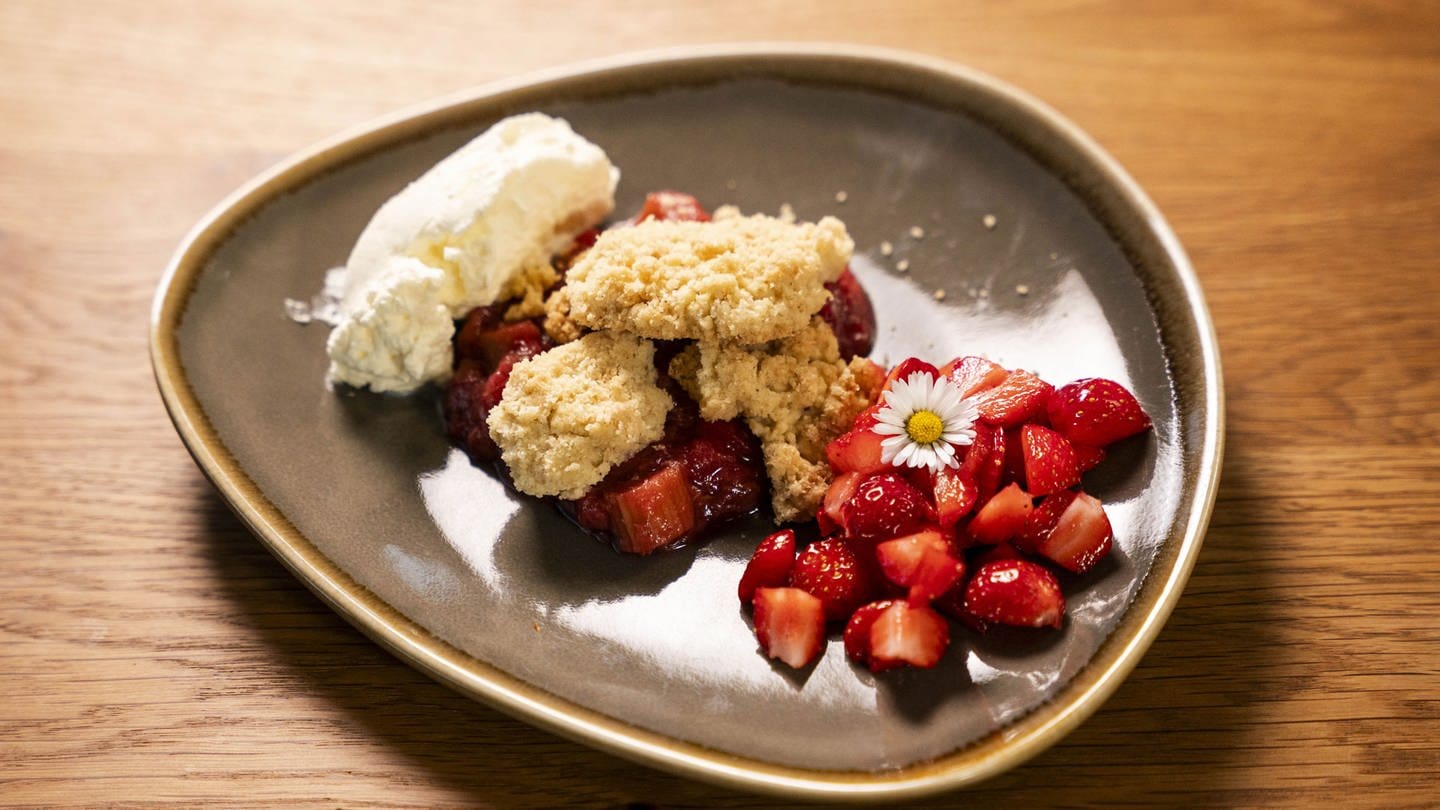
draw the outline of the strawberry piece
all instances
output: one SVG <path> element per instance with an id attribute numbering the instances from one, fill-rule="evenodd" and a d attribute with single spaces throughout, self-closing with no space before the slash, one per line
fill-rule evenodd
<path id="1" fill-rule="evenodd" d="M 656 219 L 664 221 L 695 221 L 704 222 L 710 220 L 710 216 L 694 196 L 681 192 L 669 190 L 648 193 L 641 209 L 631 220 L 631 224 L 637 224 L 648 219 Z"/>
<path id="2" fill-rule="evenodd" d="M 1151 426 L 1150 420 L 1132 393 L 1119 383 L 1104 378 L 1088 378 L 1075 381 L 1055 390 L 1049 397 L 1046 409 L 1052 427 L 1074 444 L 1101 447 L 1142 432 Z"/>
<path id="3" fill-rule="evenodd" d="M 843 633 L 844 646 L 847 657 L 859 664 L 865 665 L 875 672 L 899 666 L 899 662 L 882 665 L 877 664 L 871 660 L 870 633 L 875 620 L 888 608 L 894 604 L 894 600 L 881 600 L 861 606 L 850 616 Z"/>
<path id="4" fill-rule="evenodd" d="M 1072 572 L 1082 573 L 1088 570 L 1110 550 L 1113 540 L 1113 530 L 1101 503 L 1098 499 L 1082 492 L 1075 495 L 1047 537 L 1036 546 L 1037 552 Z"/>
<path id="5" fill-rule="evenodd" d="M 1025 471 L 1024 452 L 1021 441 L 1021 428 L 1007 428 L 1003 430 L 1005 453 L 1001 483 L 1017 482 L 1024 486 L 1026 481 Z"/>
<path id="6" fill-rule="evenodd" d="M 750 605 L 758 587 L 782 587 L 788 583 L 791 570 L 796 559 L 796 538 L 793 530 L 784 529 L 768 536 L 758 545 L 743 573 L 738 586 L 738 595 L 743 605 Z"/>
<path id="7" fill-rule="evenodd" d="M 972 538 L 982 543 L 993 544 L 1007 541 L 1019 533 L 1033 508 L 1033 501 L 1030 495 L 1014 482 L 997 493 L 978 510 L 967 526 L 967 531 Z"/>
<path id="8" fill-rule="evenodd" d="M 973 508 L 978 498 L 978 489 L 973 476 L 962 469 L 947 469 L 937 472 L 934 477 L 933 491 L 937 520 L 940 526 L 946 528 L 953 526 Z"/>
<path id="9" fill-rule="evenodd" d="M 1020 559 L 1024 559 L 1018 549 L 1009 543 L 1002 543 L 982 549 L 973 558 L 972 565 L 977 569 L 989 563 L 998 561 Z"/>
<path id="10" fill-rule="evenodd" d="M 1066 489 L 1079 483 L 1080 473 L 1075 452 L 1071 444 L 1057 432 L 1039 425 L 1027 424 L 1020 429 L 1020 442 L 1026 485 L 1032 495 L 1040 496 Z"/>
<path id="11" fill-rule="evenodd" d="M 616 546 L 622 552 L 646 555 L 687 535 L 696 526 L 695 513 L 688 478 L 680 462 L 668 462 L 650 475 L 621 490 L 607 494 L 607 504 L 611 528 L 616 537 Z"/>
<path id="12" fill-rule="evenodd" d="M 778 659 L 796 669 L 805 667 L 820 654 L 825 634 L 825 621 L 821 600 L 797 588 L 785 587 L 775 588 L 761 587 L 756 590 L 752 603 L 755 633 L 761 649 L 767 657 Z"/>
<path id="13" fill-rule="evenodd" d="M 842 513 L 842 506 L 851 499 L 864 476 L 861 472 L 847 472 L 838 476 L 833 480 L 824 497 L 821 508 L 817 515 L 817 522 L 823 536 L 834 534 L 837 529 L 841 531 L 845 530 Z"/>
<path id="14" fill-rule="evenodd" d="M 969 397 L 977 393 L 993 388 L 1001 383 L 1010 373 L 1007 369 L 984 358 L 973 356 L 965 356 L 953 360 L 939 368 L 939 374 L 947 378 L 961 391 L 962 397 Z"/>
<path id="15" fill-rule="evenodd" d="M 850 428 L 851 431 L 868 430 L 878 423 L 878 414 L 885 406 L 880 402 L 869 407 L 856 416 Z"/>
<path id="16" fill-rule="evenodd" d="M 1041 565 L 1024 560 L 1015 559 L 991 562 L 979 568 L 965 589 L 964 610 L 983 624 L 990 623 L 1036 628 L 1045 627 L 1060 628 L 1064 613 L 1064 598 L 1055 576 Z"/>
<path id="17" fill-rule="evenodd" d="M 989 426 L 981 422 L 977 422 L 974 427 L 976 432 L 975 440 L 970 446 L 960 467 L 961 471 L 970 475 L 976 484 L 977 496 L 977 503 L 983 504 L 990 499 L 999 488 L 1004 466 L 1006 442 L 1003 431 Z"/>
<path id="18" fill-rule="evenodd" d="M 846 541 L 837 537 L 812 543 L 799 553 L 790 572 L 789 585 L 803 590 L 820 599 L 827 621 L 844 620 L 860 606 L 875 596 L 876 584 L 870 567 L 863 563 Z"/>
<path id="19" fill-rule="evenodd" d="M 1087 472 L 1102 463 L 1107 454 L 1103 448 L 1071 443 L 1076 457 L 1077 467 L 1081 473 Z"/>
<path id="20" fill-rule="evenodd" d="M 946 620 L 928 606 L 916 606 L 904 601 L 897 601 L 881 611 L 870 626 L 870 664 L 873 672 L 900 664 L 907 664 L 920 668 L 929 668 L 938 663 L 949 643 L 949 628 Z"/>
<path id="21" fill-rule="evenodd" d="M 841 507 L 841 524 L 846 527 L 847 537 L 872 541 L 892 538 L 913 532 L 931 520 L 931 510 L 923 494 L 902 477 L 893 473 L 878 473 L 863 479 L 857 487 L 852 498 Z"/>
<path id="22" fill-rule="evenodd" d="M 951 555 L 949 544 L 937 530 L 925 530 L 915 534 L 881 543 L 875 547 L 876 557 L 884 574 L 895 584 L 909 588 L 908 597 L 911 604 L 924 605 L 947 591 L 964 576 L 964 564 Z"/>
<path id="23" fill-rule="evenodd" d="M 889 391 L 898 380 L 907 380 L 913 373 L 927 373 L 934 377 L 938 377 L 938 371 L 932 364 L 914 357 L 904 359 L 890 370 L 881 388 L 882 392 Z"/>
<path id="24" fill-rule="evenodd" d="M 1044 412 L 1053 387 L 1029 371 L 1017 370 L 1011 372 L 999 385 L 980 394 L 977 403 L 980 418 L 993 425 L 1001 427 L 1013 427 L 1029 420 L 1038 413 Z"/>
<path id="25" fill-rule="evenodd" d="M 1078 494 L 1070 490 L 1062 490 L 1045 497 L 1030 513 L 1020 531 L 1014 539 L 1015 546 L 1028 553 L 1036 553 L 1040 545 L 1048 537 L 1062 515 Z"/>
<path id="26" fill-rule="evenodd" d="M 857 356 L 868 355 L 873 348 L 876 330 L 876 321 L 873 307 L 868 295 L 847 266 L 837 280 L 824 285 L 830 296 L 819 313 L 836 337 L 841 358 L 847 362 Z"/>
<path id="27" fill-rule="evenodd" d="M 866 473 L 879 472 L 891 466 L 883 461 L 881 444 L 883 437 L 866 428 L 852 430 L 837 437 L 826 446 L 826 457 L 832 469 L 838 472 L 857 472 Z"/>

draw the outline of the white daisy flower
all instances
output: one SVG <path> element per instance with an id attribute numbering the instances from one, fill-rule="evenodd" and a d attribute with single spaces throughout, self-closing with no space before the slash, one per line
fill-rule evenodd
<path id="1" fill-rule="evenodd" d="M 917 371 L 898 381 L 883 396 L 884 405 L 877 415 L 878 422 L 871 428 L 874 433 L 887 437 L 881 442 L 883 462 L 897 466 L 926 467 L 935 472 L 948 467 L 957 467 L 956 447 L 971 445 L 975 439 L 974 423 L 978 417 L 976 403 L 971 399 L 962 399 L 959 389 L 944 378 L 937 381 L 931 373 Z"/>

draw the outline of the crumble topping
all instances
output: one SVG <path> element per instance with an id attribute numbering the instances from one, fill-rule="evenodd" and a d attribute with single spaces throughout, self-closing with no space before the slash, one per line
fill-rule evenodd
<path id="1" fill-rule="evenodd" d="M 498 405 L 488 414 L 487 425 L 518 490 L 533 495 L 579 499 L 614 467 L 663 435 L 666 415 L 673 403 L 670 396 L 657 385 L 653 345 L 648 341 L 620 332 L 595 332 L 516 364 Z"/>
<path id="2" fill-rule="evenodd" d="M 716 220 L 707 223 L 652 220 L 603 232 L 594 246 L 577 258 L 567 276 L 569 316 L 580 326 L 592 329 L 619 329 L 652 339 L 689 339 L 755 344 L 787 337 L 801 331 L 829 297 L 823 285 L 840 277 L 851 256 L 854 244 L 840 220 L 828 216 L 815 223 L 792 224 L 780 218 L 759 215 L 717 214 Z"/>
<path id="3" fill-rule="evenodd" d="M 719 421 L 741 417 L 761 441 L 767 472 L 772 484 L 772 506 L 778 523 L 807 519 L 816 513 L 832 478 L 824 453 L 825 445 L 847 429 L 857 415 L 874 401 L 884 374 L 872 361 L 857 357 L 848 363 L 841 359 L 835 335 L 821 318 L 815 317 L 797 334 L 779 340 L 750 345 L 702 341 L 687 348 L 671 362 L 670 373 L 699 404 L 702 418 Z"/>

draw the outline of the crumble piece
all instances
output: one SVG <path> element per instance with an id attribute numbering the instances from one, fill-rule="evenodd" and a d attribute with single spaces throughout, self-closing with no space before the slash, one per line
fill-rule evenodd
<path id="1" fill-rule="evenodd" d="M 562 286 L 551 294 L 544 302 L 544 320 L 541 328 L 557 344 L 565 344 L 578 339 L 583 333 L 582 328 L 571 319 L 567 288 Z"/>
<path id="2" fill-rule="evenodd" d="M 620 332 L 592 333 L 515 365 L 498 406 L 488 414 L 487 424 L 518 489 L 530 495 L 578 499 L 614 467 L 663 435 L 666 415 L 674 402 L 657 384 L 652 343 Z"/>
<path id="3" fill-rule="evenodd" d="M 503 318 L 507 322 L 514 322 L 537 317 L 545 313 L 545 292 L 557 283 L 560 277 L 557 271 L 548 263 L 528 265 L 506 282 L 499 300 L 516 299 L 516 303 L 507 308 Z"/>
<path id="4" fill-rule="evenodd" d="M 566 277 L 571 316 L 578 325 L 592 329 L 619 329 L 653 339 L 689 339 L 755 344 L 786 337 L 801 331 L 829 297 L 823 285 L 839 277 L 851 257 L 854 244 L 841 221 L 827 216 L 817 223 L 792 224 L 773 217 L 728 215 L 709 222 L 646 221 L 631 227 L 615 228 L 603 232 L 593 247 L 578 257 Z"/>
<path id="5" fill-rule="evenodd" d="M 757 345 L 703 342 L 688 347 L 671 362 L 670 373 L 698 403 L 704 419 L 723 420 L 742 417 L 760 440 L 772 488 L 772 506 L 778 523 L 807 519 L 815 514 L 833 477 L 823 452 L 826 444 L 848 428 L 856 416 L 873 402 L 883 380 L 883 371 L 870 360 L 858 357 L 848 363 L 841 359 L 834 335 L 822 319 L 816 317 L 797 335 Z"/>

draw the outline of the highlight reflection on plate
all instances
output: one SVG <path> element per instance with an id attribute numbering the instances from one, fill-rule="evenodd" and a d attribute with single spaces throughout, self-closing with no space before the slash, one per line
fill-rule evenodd
<path id="1" fill-rule="evenodd" d="M 190 236 L 157 295 L 152 350 L 160 386 L 178 429 L 206 473 L 276 555 L 351 621 L 415 665 L 460 689 L 547 728 L 652 764 L 741 787 L 814 796 L 910 796 L 976 781 L 1035 754 L 1093 711 L 1136 662 L 1172 607 L 1195 556 L 1213 498 L 1220 443 L 1219 369 L 1207 316 L 1182 252 L 1143 195 L 1103 154 L 1053 113 L 991 80 L 956 67 L 890 54 L 812 49 L 784 53 L 741 49 L 663 60 L 645 59 L 503 88 L 401 118 L 299 156 L 241 191 Z M 979 639 L 961 632 L 938 669 L 873 675 L 848 664 L 837 639 L 815 668 L 797 674 L 762 659 L 734 593 L 740 570 L 769 525 L 754 520 L 699 548 L 643 559 L 625 558 L 582 535 L 552 508 L 514 494 L 445 443 L 431 397 L 398 398 L 323 388 L 325 328 L 286 321 L 281 302 L 312 295 L 383 199 L 499 117 L 528 108 L 559 115 L 607 151 L 623 172 L 616 212 L 633 210 L 648 190 L 678 187 L 706 202 L 771 213 L 789 203 L 804 220 L 835 213 L 858 243 L 855 270 L 875 301 L 880 327 L 878 360 L 982 354 L 1058 383 L 1082 376 L 1110 376 L 1135 390 L 1156 424 L 1152 435 L 1125 443 L 1086 485 L 1107 503 L 1118 547 L 1102 568 L 1065 583 L 1070 614 L 1063 633 Z"/>

